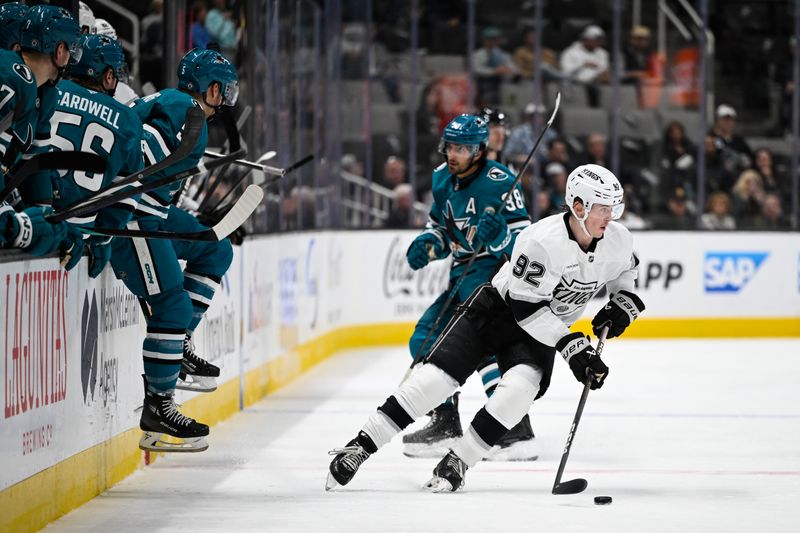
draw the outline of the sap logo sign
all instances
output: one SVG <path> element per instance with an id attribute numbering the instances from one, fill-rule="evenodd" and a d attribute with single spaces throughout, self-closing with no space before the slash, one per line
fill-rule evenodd
<path id="1" fill-rule="evenodd" d="M 762 263 L 768 256 L 768 252 L 707 252 L 705 256 L 704 273 L 704 284 L 706 292 L 729 292 L 738 293 L 754 277 Z"/>

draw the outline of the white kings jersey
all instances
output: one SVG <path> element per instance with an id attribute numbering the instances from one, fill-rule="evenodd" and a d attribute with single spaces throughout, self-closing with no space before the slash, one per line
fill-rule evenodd
<path id="1" fill-rule="evenodd" d="M 510 306 L 519 325 L 534 338 L 545 345 L 554 346 L 562 338 L 570 333 L 569 328 L 580 316 L 591 298 L 605 285 L 611 294 L 621 290 L 633 291 L 638 261 L 633 254 L 631 234 L 623 225 L 611 221 L 601 239 L 594 239 L 586 252 L 581 248 L 567 222 L 570 214 L 565 213 L 547 217 L 521 231 L 514 245 L 511 260 L 502 266 L 491 282 Z"/>

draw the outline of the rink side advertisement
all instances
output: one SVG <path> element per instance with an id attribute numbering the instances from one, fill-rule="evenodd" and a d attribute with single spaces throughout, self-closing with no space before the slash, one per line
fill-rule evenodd
<path id="1" fill-rule="evenodd" d="M 0 419 L 0 491 L 12 490 L 48 468 L 58 468 L 67 459 L 137 428 L 142 397 L 141 346 L 146 326 L 137 301 L 107 268 L 96 281 L 88 278 L 85 258 L 73 272 L 63 272 L 54 258 L 26 261 L 0 263 L 2 362 L 3 415 Z M 198 353 L 221 367 L 220 389 L 206 396 L 209 402 L 248 402 L 247 377 L 279 360 L 290 377 L 306 369 L 294 355 L 300 347 L 314 352 L 317 361 L 345 347 L 337 341 L 339 331 L 370 331 L 360 345 L 373 345 L 390 326 L 410 329 L 428 305 L 448 284 L 448 259 L 413 272 L 405 262 L 405 252 L 417 231 L 365 231 L 302 233 L 253 238 L 237 249 L 235 259 L 194 339 Z M 707 335 L 714 335 L 714 327 L 727 321 L 762 319 L 760 334 L 800 336 L 800 242 L 795 234 L 749 233 L 650 233 L 634 234 L 635 251 L 639 261 L 638 291 L 648 308 L 640 320 L 642 327 L 662 320 L 679 326 L 648 330 L 651 336 L 683 336 L 680 325 L 705 320 Z M 112 460 L 94 460 L 96 479 L 103 479 L 115 465 Z M 177 401 L 193 409 L 197 393 L 178 393 Z M 596 295 L 585 315 L 590 317 L 605 301 L 606 296 Z M 747 337 L 748 328 L 741 328 L 736 334 Z M 203 421 L 204 411 L 191 413 Z"/>

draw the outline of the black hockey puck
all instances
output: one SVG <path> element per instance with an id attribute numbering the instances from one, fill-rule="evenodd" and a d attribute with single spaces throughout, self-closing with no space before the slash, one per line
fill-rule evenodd
<path id="1" fill-rule="evenodd" d="M 608 505 L 612 503 L 612 497 L 608 496 L 598 496 L 594 497 L 594 503 L 597 505 Z"/>

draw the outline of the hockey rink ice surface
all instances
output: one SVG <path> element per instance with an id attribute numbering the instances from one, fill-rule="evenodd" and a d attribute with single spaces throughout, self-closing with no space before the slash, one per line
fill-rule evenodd
<path id="1" fill-rule="evenodd" d="M 50 525 L 46 531 L 272 531 L 469 532 L 473 531 L 702 532 L 800 532 L 800 341 L 794 340 L 610 340 L 603 355 L 611 371 L 603 389 L 590 394 L 563 479 L 587 478 L 589 489 L 578 495 L 554 496 L 550 491 L 581 389 L 563 361 L 557 361 L 551 390 L 532 409 L 532 421 L 540 451 L 540 460 L 531 463 L 483 462 L 467 472 L 465 489 L 457 494 L 430 494 L 420 489 L 438 460 L 404 458 L 399 437 L 366 462 L 349 486 L 327 493 L 323 488 L 329 462 L 328 449 L 342 446 L 355 435 L 368 415 L 394 390 L 410 359 L 404 347 L 350 351 L 330 358 L 288 386 L 212 429 L 209 451 L 196 454 L 173 454 L 138 472 L 100 496 Z M 464 428 L 484 400 L 477 375 L 466 384 L 460 411 Z M 594 505 L 596 495 L 613 496 L 611 506 Z"/>

